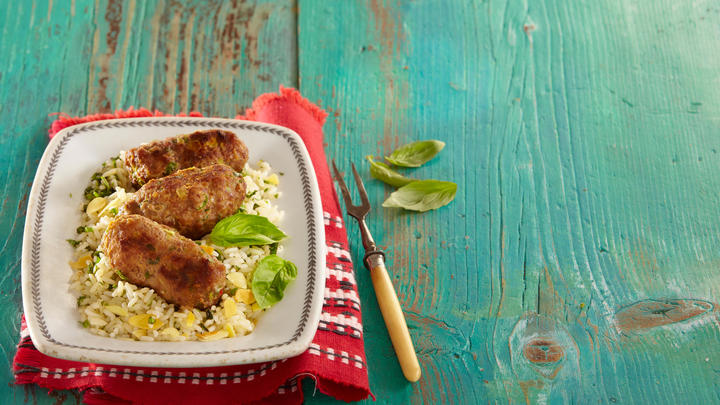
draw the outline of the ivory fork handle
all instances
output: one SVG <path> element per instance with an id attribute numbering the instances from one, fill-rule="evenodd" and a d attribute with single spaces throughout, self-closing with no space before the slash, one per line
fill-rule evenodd
<path id="1" fill-rule="evenodd" d="M 370 269 L 372 280 L 378 303 L 403 373 L 406 379 L 411 382 L 415 382 L 419 380 L 421 376 L 421 371 L 411 338 L 409 334 L 405 318 L 392 283 L 389 277 L 382 258 L 378 258 Z"/>

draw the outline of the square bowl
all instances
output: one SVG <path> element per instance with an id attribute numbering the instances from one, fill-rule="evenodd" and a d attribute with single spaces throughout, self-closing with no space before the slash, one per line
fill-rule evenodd
<path id="1" fill-rule="evenodd" d="M 298 355 L 308 348 L 316 331 L 322 307 L 325 261 L 324 230 L 320 195 L 311 159 L 299 135 L 285 127 L 240 120 L 179 117 L 156 117 L 98 121 L 69 127 L 59 132 L 48 145 L 39 164 L 29 199 L 22 250 L 22 296 L 27 325 L 33 342 L 39 351 L 50 356 L 77 361 L 121 365 L 164 367 L 204 367 L 253 363 L 281 359 Z M 277 201 L 278 208 L 285 213 L 281 227 L 288 237 L 284 243 L 283 257 L 294 262 L 298 269 L 297 279 L 289 285 L 282 300 L 261 315 L 253 332 L 244 336 L 213 341 L 159 342 L 128 341 L 92 334 L 79 324 L 76 300 L 70 290 L 71 269 L 68 264 L 72 259 L 73 250 L 66 241 L 80 221 L 81 214 L 77 208 L 82 202 L 84 188 L 95 170 L 107 159 L 142 143 L 206 129 L 221 129 L 231 131 L 248 146 L 251 164 L 264 159 L 275 171 L 285 173 L 279 188 L 282 195 Z"/>

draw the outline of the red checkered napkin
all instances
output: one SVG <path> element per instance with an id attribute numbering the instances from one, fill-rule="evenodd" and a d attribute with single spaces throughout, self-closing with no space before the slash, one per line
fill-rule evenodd
<path id="1" fill-rule="evenodd" d="M 298 132 L 307 147 L 318 179 L 324 213 L 327 250 L 326 284 L 323 309 L 318 330 L 309 349 L 299 356 L 284 360 L 250 365 L 183 369 L 115 366 L 68 361 L 46 356 L 35 349 L 23 320 L 20 341 L 13 365 L 16 384 L 37 384 L 50 390 L 77 389 L 84 391 L 84 401 L 90 404 L 128 403 L 169 404 L 231 404 L 256 402 L 285 404 L 302 402 L 303 396 L 300 384 L 302 380 L 312 379 L 320 391 L 341 400 L 352 401 L 363 399 L 370 394 L 365 356 L 360 305 L 352 264 L 348 250 L 347 237 L 323 148 L 322 126 L 327 113 L 302 97 L 296 90 L 281 87 L 279 94 L 265 94 L 259 97 L 245 115 L 236 117 L 284 126 Z M 73 118 L 61 114 L 51 126 L 50 137 L 65 127 L 96 120 L 119 118 L 163 116 L 161 112 L 131 109 L 110 114 L 101 114 Z M 202 116 L 192 112 L 190 116 Z"/>

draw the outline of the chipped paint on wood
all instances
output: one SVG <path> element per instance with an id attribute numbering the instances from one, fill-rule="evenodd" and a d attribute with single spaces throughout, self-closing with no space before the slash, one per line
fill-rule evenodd
<path id="1" fill-rule="evenodd" d="M 710 302 L 702 300 L 686 299 L 654 299 L 650 300 L 644 300 L 620 309 L 615 315 L 616 325 L 620 332 L 626 333 L 645 330 L 663 326 L 671 325 L 693 319 L 716 312 L 716 305 Z"/>
<path id="2" fill-rule="evenodd" d="M 530 363 L 545 365 L 554 364 L 559 362 L 565 357 L 565 351 L 562 346 L 552 337 L 538 337 L 526 342 L 522 350 L 524 356 Z"/>

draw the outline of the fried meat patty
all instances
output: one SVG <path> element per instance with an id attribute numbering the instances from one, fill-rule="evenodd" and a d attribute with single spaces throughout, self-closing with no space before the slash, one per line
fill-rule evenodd
<path id="1" fill-rule="evenodd" d="M 136 285 L 152 288 L 167 301 L 188 308 L 195 307 L 205 309 L 217 303 L 222 294 L 222 289 L 225 283 L 225 266 L 202 249 L 190 239 L 184 237 L 171 228 L 139 215 L 123 215 L 117 217 L 107 228 L 100 245 L 100 249 L 108 259 L 111 267 L 122 278 Z"/>
<path id="2" fill-rule="evenodd" d="M 162 224 L 175 228 L 181 234 L 192 239 L 198 239 L 210 232 L 218 221 L 237 212 L 245 198 L 246 186 L 242 176 L 230 167 L 221 163 L 201 168 L 188 168 L 165 177 L 151 180 L 137 191 L 132 198 L 122 207 L 121 213 L 142 215 Z"/>
<path id="3" fill-rule="evenodd" d="M 196 132 L 151 142 L 129 150 L 125 154 L 124 160 L 131 173 L 131 179 L 134 185 L 139 187 L 151 180 L 169 175 L 179 170 L 191 167 L 203 167 L 218 163 L 226 164 L 237 171 L 241 171 L 248 159 L 248 150 L 246 146 L 233 132 L 215 129 Z"/>

